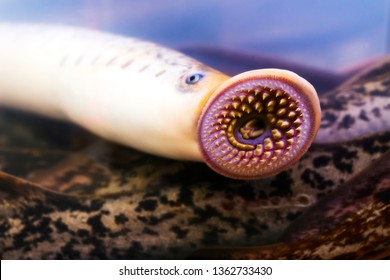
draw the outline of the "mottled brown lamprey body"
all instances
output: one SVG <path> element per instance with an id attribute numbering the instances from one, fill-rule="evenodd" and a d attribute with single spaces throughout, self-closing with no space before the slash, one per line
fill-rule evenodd
<path id="1" fill-rule="evenodd" d="M 225 178 L 208 169 L 204 164 L 170 160 L 153 156 L 128 148 L 103 141 L 69 124 L 49 120 L 5 109 L 0 111 L 0 166 L 3 171 L 0 176 L 0 255 L 2 259 L 28 258 L 33 259 L 116 259 L 185 258 L 191 255 L 197 258 L 388 258 L 390 254 L 389 160 L 390 136 L 390 59 L 388 58 L 336 89 L 319 97 L 323 112 L 321 127 L 315 143 L 298 163 L 287 170 L 269 178 L 251 181 L 242 181 Z"/>

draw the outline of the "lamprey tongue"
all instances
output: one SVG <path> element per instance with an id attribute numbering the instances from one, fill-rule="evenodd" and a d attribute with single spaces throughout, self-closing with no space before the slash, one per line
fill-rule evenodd
<path id="1" fill-rule="evenodd" d="M 215 171 L 225 176 L 238 179 L 256 179 L 272 175 L 286 169 L 302 157 L 312 143 L 319 127 L 321 112 L 318 98 L 316 92 L 309 82 L 289 71 L 276 69 L 263 69 L 246 72 L 231 78 L 219 86 L 203 108 L 198 124 L 198 133 L 200 148 L 206 163 Z"/>

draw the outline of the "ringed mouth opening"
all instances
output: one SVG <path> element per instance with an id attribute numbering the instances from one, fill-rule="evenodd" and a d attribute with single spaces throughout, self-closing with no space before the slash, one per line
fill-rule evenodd
<path id="1" fill-rule="evenodd" d="M 251 118 L 251 119 L 244 121 L 240 124 L 237 125 L 239 134 L 240 134 L 243 139 L 248 140 L 252 140 L 257 138 L 261 136 L 265 133 L 266 129 L 266 124 L 262 119 L 258 118 Z"/>
<path id="2" fill-rule="evenodd" d="M 309 114 L 316 111 L 318 106 L 315 99 L 313 105 L 307 102 L 311 94 L 315 94 L 310 87 L 302 89 L 300 83 L 307 82 L 296 76 L 292 76 L 297 82 L 289 80 L 291 72 L 274 69 L 266 69 L 247 72 L 234 77 L 219 88 L 203 110 L 198 125 L 199 140 L 202 153 L 207 164 L 216 171 L 226 176 L 237 179 L 254 179 L 271 175 L 295 162 L 307 149 L 312 141 L 318 126 L 313 126 L 309 119 Z"/>
<path id="3" fill-rule="evenodd" d="M 237 140 L 245 143 L 245 142 L 254 144 L 254 142 L 260 142 L 264 135 L 267 130 L 267 125 L 266 121 L 261 116 L 255 115 L 250 115 L 245 118 L 239 119 L 234 130 L 234 135 Z"/>
<path id="4" fill-rule="evenodd" d="M 234 147 L 244 150 L 254 150 L 258 144 L 261 144 L 265 137 L 270 134 L 270 125 L 266 118 L 263 114 L 255 113 L 250 113 L 252 114 L 245 115 L 239 118 L 234 119 L 229 122 L 227 129 L 227 138 L 230 144 Z"/>

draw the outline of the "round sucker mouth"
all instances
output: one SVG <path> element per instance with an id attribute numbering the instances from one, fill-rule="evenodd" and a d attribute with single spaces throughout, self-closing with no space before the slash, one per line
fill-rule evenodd
<path id="1" fill-rule="evenodd" d="M 300 80 L 291 80 L 291 72 L 272 69 L 270 74 L 265 70 L 251 71 L 232 78 L 219 87 L 203 109 L 198 125 L 198 133 L 200 148 L 206 163 L 215 171 L 225 176 L 238 179 L 256 179 L 272 175 L 285 169 L 298 160 L 307 150 L 314 138 L 319 126 L 318 115 L 320 111 L 317 95 L 309 83 L 295 74 L 292 77 Z M 310 86 L 301 86 L 302 81 Z M 287 79 L 285 73 L 289 74 Z"/>

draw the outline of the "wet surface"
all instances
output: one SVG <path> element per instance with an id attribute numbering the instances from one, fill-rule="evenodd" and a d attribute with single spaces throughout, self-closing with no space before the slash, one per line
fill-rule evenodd
<path id="1" fill-rule="evenodd" d="M 376 169 L 376 160 L 387 160 L 389 156 L 382 157 L 390 148 L 390 133 L 388 127 L 382 125 L 382 130 L 373 132 L 370 125 L 359 127 L 359 134 L 345 140 L 313 145 L 305 156 L 293 167 L 273 177 L 252 181 L 231 180 L 220 176 L 201 163 L 181 162 L 153 156 L 125 147 L 106 142 L 70 124 L 2 108 L 0 112 L 0 167 L 3 172 L 0 176 L 0 250 L 2 259 L 23 258 L 40 259 L 53 258 L 114 259 L 183 258 L 204 247 L 259 246 L 281 241 L 286 229 L 299 219 L 302 214 L 313 209 L 323 217 L 327 216 L 316 208 L 316 204 L 328 195 L 335 196 L 337 207 L 345 202 L 343 196 L 337 196 L 337 190 L 344 187 L 360 194 L 359 199 L 347 203 L 357 209 L 358 215 L 350 220 L 344 215 L 328 223 L 330 233 L 317 232 L 314 237 L 307 237 L 305 233 L 299 233 L 305 237 L 336 242 L 339 235 L 338 230 L 357 226 L 374 212 L 386 216 L 388 211 L 387 175 L 387 165 L 379 162 L 381 168 Z M 321 97 L 321 102 L 326 102 L 324 116 L 332 110 L 344 113 L 351 99 L 337 97 L 341 94 L 355 92 L 366 111 L 372 111 L 378 98 L 388 100 L 390 91 L 378 92 L 367 86 L 365 91 L 359 90 L 362 85 L 368 85 L 373 81 L 387 83 L 389 67 L 376 66 L 370 71 Z M 377 226 L 368 223 L 366 229 L 376 232 L 375 242 L 368 244 L 361 255 L 358 245 L 353 256 L 363 258 L 368 257 L 371 247 L 374 257 L 385 258 L 388 251 L 388 222 L 379 214 Z M 362 193 L 353 187 L 353 180 L 363 181 L 371 173 L 376 176 L 375 191 L 366 188 Z M 388 118 L 388 111 L 384 110 L 370 118 L 370 123 L 384 123 Z M 312 223 L 298 226 L 300 232 L 313 231 L 322 224 Z M 297 258 L 299 250 L 290 252 L 286 257 Z M 331 255 L 316 254 L 317 257 L 327 258 Z"/>

